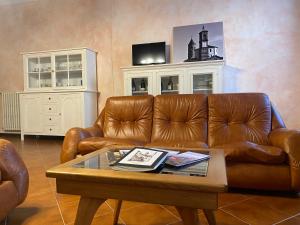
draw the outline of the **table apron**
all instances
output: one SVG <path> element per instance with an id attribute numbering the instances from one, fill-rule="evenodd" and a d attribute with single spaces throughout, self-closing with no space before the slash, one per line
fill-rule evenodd
<path id="1" fill-rule="evenodd" d="M 66 194 L 79 195 L 84 197 L 106 199 L 116 199 L 132 201 L 178 206 L 194 208 L 209 209 L 217 209 L 218 205 L 218 192 L 209 192 L 184 190 L 180 190 L 164 188 L 159 188 L 142 186 L 132 185 L 108 184 L 93 182 L 87 182 L 70 180 L 60 179 L 56 179 L 57 191 L 59 193 Z"/>

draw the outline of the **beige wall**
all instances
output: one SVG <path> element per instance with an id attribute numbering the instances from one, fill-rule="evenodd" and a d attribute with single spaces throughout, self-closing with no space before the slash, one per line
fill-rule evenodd
<path id="1" fill-rule="evenodd" d="M 171 47 L 172 56 L 172 27 L 210 22 L 223 21 L 225 41 L 226 69 L 228 77 L 226 82 L 234 85 L 237 92 L 264 92 L 268 94 L 282 115 L 289 128 L 300 128 L 300 106 L 298 98 L 300 94 L 300 63 L 296 63 L 300 56 L 300 1 L 296 0 L 180 0 L 48 0 L 41 0 L 36 2 L 7 6 L 0 7 L 0 45 L 1 49 L 0 56 L 1 63 L 0 72 L 0 90 L 22 90 L 23 86 L 22 63 L 19 52 L 28 51 L 67 48 L 84 46 L 89 47 L 99 52 L 98 61 L 98 86 L 101 93 L 100 108 L 104 103 L 105 98 L 112 95 L 123 95 L 123 78 L 119 67 L 131 66 L 131 45 L 135 43 L 166 41 Z"/>
<path id="2" fill-rule="evenodd" d="M 21 52 L 62 49 L 78 47 L 88 47 L 98 52 L 97 60 L 98 78 L 98 88 L 101 92 L 100 102 L 104 102 L 106 97 L 113 95 L 113 86 L 111 54 L 111 42 L 112 38 L 111 13 L 112 5 L 110 0 L 103 0 L 99 1 L 91 0 L 40 0 L 27 3 L 16 4 L 0 6 L 0 63 L 0 90 L 23 90 L 23 69 Z"/>

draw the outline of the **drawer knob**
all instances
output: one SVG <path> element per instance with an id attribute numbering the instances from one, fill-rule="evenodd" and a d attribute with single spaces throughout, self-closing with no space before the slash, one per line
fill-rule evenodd
<path id="1" fill-rule="evenodd" d="M 50 97 L 47 99 L 51 100 L 51 97 Z"/>
<path id="2" fill-rule="evenodd" d="M 50 122 L 52 119 L 53 118 L 49 118 Z"/>
<path id="3" fill-rule="evenodd" d="M 49 108 L 49 110 L 52 110 L 52 108 Z"/>
<path id="4" fill-rule="evenodd" d="M 52 128 L 51 128 L 48 130 L 52 131 Z"/>

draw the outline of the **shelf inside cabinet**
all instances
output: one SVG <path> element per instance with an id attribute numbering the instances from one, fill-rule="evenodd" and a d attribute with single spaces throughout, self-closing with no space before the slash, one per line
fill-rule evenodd
<path id="1" fill-rule="evenodd" d="M 176 93 L 177 92 L 178 94 L 178 90 L 162 90 L 161 93 Z"/>

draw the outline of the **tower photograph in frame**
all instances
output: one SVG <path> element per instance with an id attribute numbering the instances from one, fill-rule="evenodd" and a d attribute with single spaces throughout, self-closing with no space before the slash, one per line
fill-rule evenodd
<path id="1" fill-rule="evenodd" d="M 194 25 L 182 26 L 173 28 L 173 63 L 190 62 L 198 61 L 217 60 L 222 60 L 224 56 L 224 47 L 223 26 L 223 22 L 216 22 L 212 23 L 200 24 Z"/>

